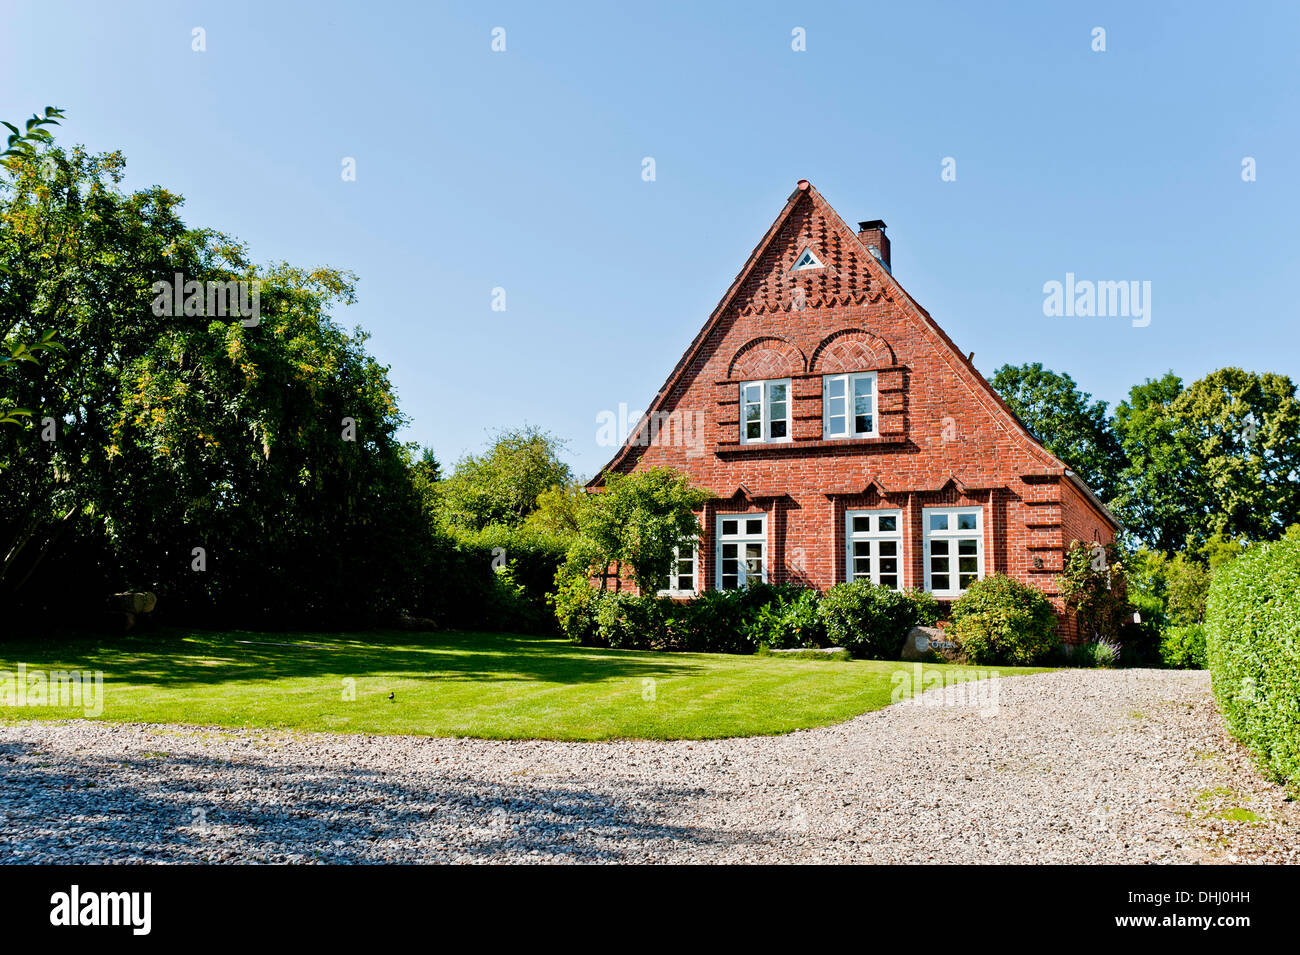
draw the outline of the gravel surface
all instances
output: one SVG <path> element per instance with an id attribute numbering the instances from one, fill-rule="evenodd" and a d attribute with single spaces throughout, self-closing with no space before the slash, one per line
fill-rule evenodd
<path id="1" fill-rule="evenodd" d="M 1258 775 L 1245 752 L 1225 738 L 1205 672 L 1149 671 L 1062 671 L 996 681 L 996 695 L 972 701 L 960 688 L 930 690 L 917 705 L 896 705 L 833 727 L 775 737 L 689 742 L 560 743 L 292 733 L 76 721 L 0 723 L 0 861 L 7 862 L 716 862 L 1300 862 L 1300 806 Z"/>

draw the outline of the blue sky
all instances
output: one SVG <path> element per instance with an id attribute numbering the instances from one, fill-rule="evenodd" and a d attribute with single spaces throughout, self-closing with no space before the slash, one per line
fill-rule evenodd
<path id="1" fill-rule="evenodd" d="M 1113 405 L 1135 383 L 1171 369 L 1189 381 L 1225 364 L 1300 377 L 1294 274 L 1300 251 L 1300 81 L 1295 51 L 1300 10 L 1295 4 L 793 4 L 78 3 L 6 1 L 0 5 L 0 117 L 15 121 L 50 103 L 67 109 L 62 139 L 127 154 L 129 187 L 159 183 L 186 196 L 186 220 L 238 235 L 257 260 L 343 267 L 359 274 L 359 302 L 335 318 L 371 331 L 370 349 L 390 368 L 414 440 L 431 445 L 447 466 L 500 428 L 534 423 L 569 439 L 569 460 L 586 477 L 612 455 L 596 443 L 598 413 L 647 404 L 801 177 L 810 179 L 848 222 L 881 217 L 889 224 L 895 274 L 988 376 L 1003 362 L 1043 361 Z M 1045 318 L 1042 285 L 1070 272 L 1082 279 L 1151 281 L 1151 323 L 1142 329 L 1123 318 Z M 491 51 L 492 28 L 505 28 L 506 52 Z M 356 158 L 356 181 L 342 181 L 342 158 Z M 1257 181 L 1242 181 L 1242 158 L 1255 158 Z M 656 181 L 642 181 L 642 158 L 655 158 Z M 956 159 L 956 181 L 941 180 L 943 158 Z M 493 288 L 506 289 L 506 311 L 491 310 Z M 1092 30 L 1106 29 L 1106 52 L 1093 52 Z M 194 27 L 205 30 L 206 52 L 191 50 Z M 806 31 L 806 51 L 791 49 L 794 28 Z"/>

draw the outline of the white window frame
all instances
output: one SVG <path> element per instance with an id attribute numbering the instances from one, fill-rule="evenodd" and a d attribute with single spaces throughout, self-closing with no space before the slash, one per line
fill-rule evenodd
<path id="1" fill-rule="evenodd" d="M 790 271 L 794 272 L 819 269 L 824 267 L 823 263 L 813 250 L 811 246 L 805 246 L 801 252 L 796 256 L 794 265 Z M 800 264 L 804 259 L 806 255 L 809 261 L 804 264 Z"/>
<path id="2" fill-rule="evenodd" d="M 983 579 L 985 575 L 984 546 L 985 522 L 985 508 L 981 505 L 960 507 L 927 507 L 922 509 L 924 552 L 924 571 L 925 589 L 937 597 L 950 598 L 960 597 L 965 591 L 960 584 L 961 570 L 954 560 L 960 561 L 961 556 L 955 548 L 959 547 L 958 541 L 973 539 L 976 543 L 976 579 Z M 949 588 L 937 590 L 932 586 L 932 544 L 936 541 L 947 541 L 949 553 L 938 555 L 948 559 Z M 958 516 L 974 513 L 976 526 L 972 529 L 957 529 Z M 945 530 L 931 530 L 931 516 L 947 515 L 949 527 Z"/>
<path id="3" fill-rule="evenodd" d="M 673 556 L 669 571 L 668 586 L 657 593 L 661 596 L 682 597 L 693 597 L 699 594 L 699 549 L 698 544 L 691 544 L 689 553 L 692 566 L 690 576 L 692 584 L 689 589 L 683 589 L 678 586 L 679 579 L 683 575 L 678 572 L 678 565 L 682 558 L 682 546 L 673 548 Z"/>
<path id="4" fill-rule="evenodd" d="M 793 440 L 793 397 L 792 378 L 743 381 L 739 386 L 739 435 L 741 444 L 776 443 L 785 443 Z M 755 386 L 759 387 L 760 423 L 760 436 L 756 438 L 747 437 L 747 421 L 746 414 L 747 406 L 746 389 Z M 771 414 L 772 399 L 771 395 L 772 387 L 782 384 L 785 388 L 785 414 L 783 418 L 772 419 Z M 785 421 L 785 436 L 776 438 L 771 437 L 771 426 L 774 421 Z"/>
<path id="5" fill-rule="evenodd" d="M 717 590 L 730 589 L 723 586 L 724 568 L 723 549 L 725 544 L 735 544 L 739 547 L 756 543 L 761 546 L 759 582 L 766 583 L 769 576 L 768 572 L 770 553 L 767 540 L 767 514 L 763 512 L 751 513 L 716 514 L 715 529 L 715 586 Z M 741 552 L 737 550 L 737 589 L 742 589 L 753 583 Z M 724 521 L 738 521 L 738 533 L 724 538 L 723 531 Z M 760 532 L 748 532 L 745 521 L 761 520 Z"/>
<path id="6" fill-rule="evenodd" d="M 823 408 L 823 438 L 828 440 L 833 439 L 849 439 L 873 437 L 878 436 L 879 428 L 877 377 L 875 372 L 859 372 L 823 376 L 822 386 Z M 871 428 L 867 431 L 857 432 L 856 427 L 856 383 L 863 380 L 870 381 L 870 408 Z M 844 382 L 845 393 L 843 398 L 845 426 L 844 430 L 837 432 L 831 429 L 832 412 L 830 392 L 831 382 L 837 380 Z"/>
<path id="7" fill-rule="evenodd" d="M 900 591 L 904 590 L 904 569 L 906 565 L 906 547 L 902 509 L 852 509 L 845 512 L 845 533 L 846 581 L 851 582 L 857 579 L 868 579 L 877 586 L 891 586 L 881 582 L 879 542 L 893 542 L 897 544 L 894 558 L 897 562 L 895 573 L 890 575 L 897 579 L 892 588 Z M 858 577 L 855 573 L 855 544 L 864 542 L 870 544 L 870 572 L 864 577 Z M 858 517 L 869 517 L 872 521 L 872 529 L 867 531 L 854 531 L 854 520 Z M 894 531 L 883 531 L 878 528 L 880 518 L 894 518 L 895 527 Z"/>

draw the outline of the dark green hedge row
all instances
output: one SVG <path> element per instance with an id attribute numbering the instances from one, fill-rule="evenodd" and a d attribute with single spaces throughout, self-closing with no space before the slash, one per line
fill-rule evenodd
<path id="1" fill-rule="evenodd" d="M 556 571 L 566 556 L 565 541 L 543 534 L 500 527 L 491 527 L 479 532 L 439 532 L 424 557 L 428 565 L 422 568 L 428 589 L 418 607 L 445 628 L 533 633 L 555 633 L 558 627 L 545 595 L 552 589 Z"/>
<path id="2" fill-rule="evenodd" d="M 1300 540 L 1285 540 L 1259 546 L 1215 571 L 1207 604 L 1206 631 L 1206 656 L 1217 700 L 1231 733 L 1257 756 L 1265 770 L 1277 780 L 1300 786 Z"/>
<path id="3" fill-rule="evenodd" d="M 174 577 L 161 578 L 123 572 L 93 527 L 54 551 L 40 567 L 40 576 L 9 611 L 9 626 L 0 627 L 0 637 L 58 630 L 100 632 L 108 595 L 125 587 L 152 591 L 159 598 L 156 611 L 136 625 L 193 625 L 262 629 L 361 629 L 389 627 L 401 617 L 431 618 L 439 627 L 547 634 L 559 631 L 547 597 L 566 552 L 566 541 L 533 531 L 495 527 L 472 533 L 430 527 L 422 515 L 393 516 L 391 526 L 370 524 L 360 532 L 348 524 L 313 548 L 300 541 L 276 542 L 276 548 L 251 544 L 243 552 L 208 538 L 206 573 L 191 572 L 189 552 L 177 550 L 164 562 L 184 569 Z"/>

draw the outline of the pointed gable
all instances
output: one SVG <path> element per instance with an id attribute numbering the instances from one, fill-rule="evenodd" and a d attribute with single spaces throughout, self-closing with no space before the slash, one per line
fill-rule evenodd
<path id="1" fill-rule="evenodd" d="M 735 297 L 735 307 L 740 316 L 795 309 L 866 303 L 874 286 L 864 261 L 869 255 L 815 191 L 802 183 L 792 196 L 785 213 L 750 269 Z"/>
<path id="2" fill-rule="evenodd" d="M 1003 572 L 1041 590 L 1063 610 L 1055 581 L 1071 541 L 1105 541 L 1119 525 L 1077 476 L 1038 442 L 973 365 L 973 355 L 962 352 L 889 271 L 890 247 L 883 220 L 867 220 L 854 232 L 807 181 L 800 181 L 607 469 L 671 468 L 713 493 L 702 509 L 700 539 L 689 563 L 693 592 L 747 584 L 734 530 L 741 515 L 758 528 L 745 538 L 744 564 L 755 561 L 760 579 L 825 587 L 866 576 L 881 586 L 933 588 L 940 601 L 954 598 L 977 575 Z M 958 512 L 956 552 L 935 517 Z M 955 552 L 960 571 L 935 571 L 935 562 L 949 569 Z M 598 490 L 603 473 L 587 484 Z"/>
<path id="3" fill-rule="evenodd" d="M 863 307 L 882 308 L 907 330 L 897 333 L 921 341 L 933 356 L 932 369 L 942 367 L 950 378 L 946 400 L 978 406 L 987 427 L 1000 434 L 1036 465 L 1066 476 L 1068 469 L 1039 443 L 960 350 L 810 183 L 802 179 L 646 410 L 646 420 L 670 410 L 708 365 L 714 377 L 811 375 L 867 367 L 892 366 L 889 380 L 881 380 L 881 418 L 894 440 L 906 440 L 907 401 L 903 394 L 908 370 L 898 365 L 892 342 L 860 324 Z M 823 339 L 800 346 L 780 333 L 781 320 L 800 310 L 824 310 L 823 314 L 857 314 L 860 318 L 828 333 Z M 636 429 L 605 469 L 630 470 L 646 448 Z M 718 428 L 733 427 L 735 397 L 719 398 Z M 746 333 L 721 356 L 717 348 L 740 323 L 747 325 Z M 795 384 L 795 404 L 820 394 L 814 386 Z M 821 265 L 799 269 L 809 251 Z M 796 447 L 800 430 L 820 427 L 796 421 Z M 735 443 L 718 435 L 715 450 Z M 598 473 L 587 486 L 598 487 L 603 479 Z"/>

